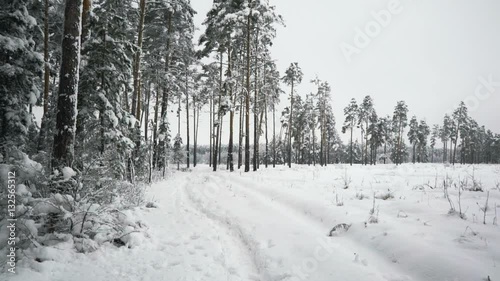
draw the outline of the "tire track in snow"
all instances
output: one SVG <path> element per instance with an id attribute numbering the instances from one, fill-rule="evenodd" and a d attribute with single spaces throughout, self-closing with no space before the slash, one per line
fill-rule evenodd
<path id="1" fill-rule="evenodd" d="M 237 239 L 228 231 L 226 226 L 207 218 L 206 214 L 202 212 L 192 204 L 185 191 L 187 185 L 192 184 L 193 179 L 185 179 L 183 173 L 181 178 L 175 178 L 169 183 L 173 188 L 169 190 L 156 191 L 162 204 L 166 207 L 163 212 L 163 220 L 170 221 L 167 228 L 157 234 L 163 237 L 171 237 L 161 242 L 162 250 L 172 249 L 176 256 L 168 262 L 170 271 L 165 275 L 171 280 L 217 280 L 238 281 L 247 280 L 251 281 L 262 280 L 254 274 L 255 270 L 250 259 Z M 163 225 L 162 221 L 157 221 L 158 224 Z M 164 235 L 169 232 L 175 235 Z M 153 209 L 158 212 L 163 209 Z"/>
<path id="2" fill-rule="evenodd" d="M 191 207 L 217 225 L 217 226 L 226 230 L 233 235 L 239 245 L 235 245 L 240 249 L 244 249 L 245 253 L 239 253 L 245 256 L 243 259 L 248 259 L 253 271 L 258 275 L 249 274 L 248 279 L 258 281 L 265 281 L 272 280 L 269 275 L 265 270 L 265 261 L 262 260 L 258 251 L 258 243 L 251 238 L 239 225 L 233 223 L 233 221 L 227 216 L 223 216 L 218 214 L 209 208 L 206 203 L 200 199 L 200 193 L 198 194 L 194 193 L 188 186 L 196 185 L 196 183 L 192 181 L 186 184 L 182 187 L 182 191 L 186 198 L 192 206 Z"/>
<path id="3" fill-rule="evenodd" d="M 236 182 L 224 177 L 225 174 L 214 174 L 208 177 L 216 182 L 218 186 L 226 186 L 229 182 L 231 187 L 237 187 L 239 192 L 243 192 L 246 201 L 251 202 L 255 212 L 259 210 L 258 206 L 265 210 L 264 214 L 269 214 L 268 219 L 274 219 L 275 226 L 274 231 L 279 233 L 279 237 L 287 237 L 289 241 L 282 241 L 285 251 L 289 251 L 291 254 L 282 258 L 290 260 L 288 266 L 281 270 L 287 271 L 283 274 L 277 274 L 275 280 L 312 280 L 302 274 L 298 273 L 296 269 L 302 267 L 304 270 L 304 263 L 312 265 L 317 261 L 311 260 L 318 248 L 325 247 L 317 239 L 326 239 L 325 227 L 313 222 L 309 218 L 303 215 L 296 216 L 295 211 L 269 201 L 269 198 L 245 186 L 246 184 Z M 354 252 L 352 248 L 336 245 L 336 252 L 326 259 L 329 261 L 321 261 L 322 270 L 328 272 L 310 272 L 315 275 L 313 280 L 330 280 L 335 277 L 342 276 L 343 280 L 413 280 L 399 274 L 380 274 L 384 269 L 388 272 L 395 272 L 393 265 L 378 261 L 378 257 L 374 256 L 372 260 L 376 261 L 376 266 L 368 266 L 365 261 L 359 260 L 363 265 L 351 263 Z M 299 254 L 289 250 L 293 248 L 300 248 Z M 280 255 L 282 253 L 273 253 L 276 260 L 276 254 Z M 248 185 L 255 186 L 255 181 Z M 267 235 L 264 231 L 260 235 Z M 281 222 L 287 222 L 284 224 L 278 225 Z M 237 207 L 242 209 L 242 205 Z M 318 276 L 318 273 L 323 274 Z M 353 245 L 359 247 L 359 245 Z"/>

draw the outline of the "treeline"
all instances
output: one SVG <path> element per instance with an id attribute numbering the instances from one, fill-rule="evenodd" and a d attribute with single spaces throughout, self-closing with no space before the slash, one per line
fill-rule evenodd
<path id="1" fill-rule="evenodd" d="M 436 124 L 430 127 L 424 119 L 420 120 L 415 116 L 408 117 L 409 108 L 404 101 L 397 102 L 392 116 L 379 117 L 375 109 L 373 99 L 368 94 L 359 105 L 354 98 L 344 110 L 345 120 L 342 131 L 350 134 L 349 151 L 349 163 L 374 164 L 381 162 L 386 163 L 389 159 L 394 163 L 399 164 L 406 162 L 433 162 L 470 164 L 483 163 L 500 163 L 500 134 L 496 134 L 480 125 L 468 114 L 468 110 L 464 102 L 461 102 L 451 115 L 445 114 L 442 125 Z M 361 144 L 352 141 L 354 130 L 359 128 Z M 436 148 L 437 143 L 442 141 L 442 148 Z M 405 139 L 409 141 L 409 145 L 405 144 Z"/>

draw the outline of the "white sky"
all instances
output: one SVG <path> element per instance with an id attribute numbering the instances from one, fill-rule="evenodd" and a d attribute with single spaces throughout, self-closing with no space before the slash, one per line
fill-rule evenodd
<path id="1" fill-rule="evenodd" d="M 445 112 L 451 110 L 462 100 L 468 101 L 470 113 L 479 123 L 496 132 L 500 132 L 500 29 L 500 1 L 494 0 L 473 1 L 459 0 L 403 0 L 399 1 L 381 0 L 351 0 L 347 1 L 333 0 L 271 0 L 271 4 L 276 6 L 278 13 L 284 17 L 286 27 L 280 27 L 272 49 L 272 55 L 277 61 L 278 68 L 282 73 L 291 62 L 297 61 L 302 68 L 304 75 L 303 83 L 296 89 L 303 97 L 315 88 L 309 81 L 317 74 L 320 79 L 328 81 L 332 86 L 332 99 L 339 132 L 344 119 L 343 109 L 353 97 L 360 101 L 367 93 L 372 96 L 379 116 L 391 114 L 397 100 L 405 100 L 409 106 L 409 114 L 425 119 L 430 125 L 441 122 Z M 343 43 L 355 46 L 356 27 L 362 30 L 375 23 L 373 14 L 387 9 L 391 5 L 395 7 L 390 21 L 375 34 L 367 46 L 359 49 L 360 54 L 353 54 L 349 63 L 339 46 Z M 198 13 L 195 17 L 195 24 L 202 30 L 201 24 L 213 2 L 209 0 L 191 0 L 192 6 Z M 199 144 L 208 144 L 208 113 L 200 124 Z M 480 77 L 494 82 L 487 90 L 480 81 Z M 172 120 L 172 134 L 176 133 L 176 121 Z M 224 134 L 223 143 L 227 142 L 228 135 Z M 282 102 L 289 102 L 283 95 Z M 223 131 L 229 130 L 224 126 Z"/>

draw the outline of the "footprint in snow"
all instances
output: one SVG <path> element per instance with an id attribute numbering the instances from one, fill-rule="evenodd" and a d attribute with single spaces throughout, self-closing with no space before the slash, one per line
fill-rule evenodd
<path id="1" fill-rule="evenodd" d="M 361 261 L 361 259 L 359 255 L 360 254 L 354 253 L 354 257 L 355 255 L 353 262 L 355 263 L 359 263 L 365 266 L 368 266 L 368 263 L 366 259 L 362 259 Z"/>
<path id="2" fill-rule="evenodd" d="M 238 271 L 235 267 L 230 267 L 227 269 L 230 274 L 233 275 L 239 276 Z"/>
<path id="3" fill-rule="evenodd" d="M 191 235 L 190 239 L 192 240 L 196 240 L 200 238 L 200 236 L 199 235 L 195 233 L 196 234 Z"/>
<path id="4" fill-rule="evenodd" d="M 181 263 L 181 261 L 171 261 L 173 262 L 169 262 L 168 265 L 173 267 L 174 266 L 180 265 Z"/>
<path id="5" fill-rule="evenodd" d="M 194 264 L 190 266 L 195 270 L 199 272 L 203 270 L 202 269 L 199 265 Z"/>
<path id="6" fill-rule="evenodd" d="M 165 243 L 170 246 L 177 247 L 181 244 L 180 243 L 172 241 L 168 242 Z"/>

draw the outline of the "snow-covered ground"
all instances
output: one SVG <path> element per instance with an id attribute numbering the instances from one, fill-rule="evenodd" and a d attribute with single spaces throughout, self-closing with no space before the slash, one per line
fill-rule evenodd
<path id="1" fill-rule="evenodd" d="M 466 281 L 500 280 L 500 227 L 494 224 L 496 213 L 500 213 L 500 165 L 452 166 L 420 164 L 406 164 L 398 167 L 391 165 L 363 166 L 331 165 L 327 167 L 295 166 L 291 169 L 281 166 L 248 173 L 221 171 L 214 173 L 206 166 L 198 167 L 189 172 L 173 172 L 168 180 L 153 185 L 148 192 L 148 199 L 157 203 L 158 208 L 137 208 L 128 214 L 148 227 L 148 235 L 138 235 L 129 241 L 131 248 L 105 245 L 95 252 L 88 254 L 81 254 L 62 248 L 50 249 L 44 262 L 26 261 L 20 262 L 17 276 L 8 275 L 9 280 L 60 281 L 192 280 L 304 280 L 375 281 L 379 280 Z M 458 202 L 460 181 L 466 188 L 482 185 L 484 192 L 463 191 Z M 449 213 L 450 205 L 443 188 L 444 183 L 450 186 L 447 190 L 457 212 Z M 332 228 L 342 223 L 348 224 L 348 231 L 334 231 L 333 236 L 328 236 Z M 486 224 L 483 224 L 483 211 L 488 192 L 490 190 Z M 465 216 L 460 217 L 460 207 Z"/>

